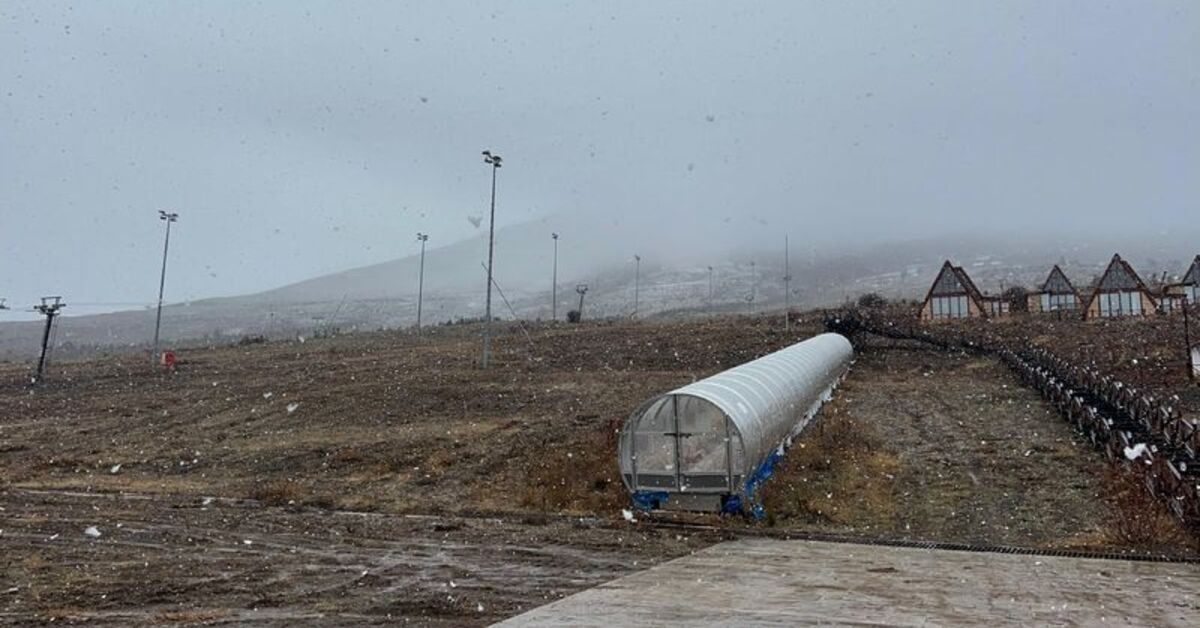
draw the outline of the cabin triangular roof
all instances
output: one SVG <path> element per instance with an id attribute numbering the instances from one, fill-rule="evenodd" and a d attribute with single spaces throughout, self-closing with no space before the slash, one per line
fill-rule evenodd
<path id="1" fill-rule="evenodd" d="M 1130 265 L 1117 254 L 1115 253 L 1106 270 L 1097 283 L 1096 292 L 1121 291 L 1127 291 L 1136 290 L 1149 293 L 1146 286 Z"/>
<path id="2" fill-rule="evenodd" d="M 1041 292 L 1058 295 L 1067 294 L 1078 294 L 1073 285 L 1058 265 L 1054 265 L 1049 275 L 1041 287 Z"/>
<path id="3" fill-rule="evenodd" d="M 938 296 L 967 296 L 975 302 L 977 308 L 983 310 L 983 300 L 981 294 L 969 276 L 962 267 L 954 266 L 950 261 L 946 260 L 934 281 L 924 301 L 928 302 L 931 297 Z"/>
<path id="4" fill-rule="evenodd" d="M 1187 285 L 1200 285 L 1200 255 L 1197 255 L 1183 279 L 1180 283 Z"/>
<path id="5" fill-rule="evenodd" d="M 954 270 L 959 279 L 965 286 L 969 294 L 975 299 L 978 304 L 982 305 L 983 296 L 981 291 L 976 286 L 973 281 L 962 267 L 954 267 Z"/>
<path id="6" fill-rule="evenodd" d="M 1114 254 L 1107 269 L 1096 284 L 1088 300 L 1088 310 L 1100 294 L 1106 292 L 1133 291 L 1139 291 L 1144 294 L 1154 303 L 1155 299 L 1137 274 L 1128 263 L 1123 260 L 1118 254 Z"/>
<path id="7" fill-rule="evenodd" d="M 955 267 L 947 260 L 943 265 L 931 288 L 930 296 L 950 296 L 968 294 L 969 290 L 966 283 L 963 282 L 959 269 Z"/>

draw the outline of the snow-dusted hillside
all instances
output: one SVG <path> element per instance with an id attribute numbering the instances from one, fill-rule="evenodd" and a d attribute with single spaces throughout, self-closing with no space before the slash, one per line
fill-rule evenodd
<path id="1" fill-rule="evenodd" d="M 1044 279 L 1051 265 L 1059 263 L 1078 287 L 1084 287 L 1101 271 L 1114 251 L 1120 251 L 1149 282 L 1165 273 L 1179 274 L 1200 247 L 1196 238 L 1182 235 L 1137 241 L 1081 241 L 970 237 L 946 238 L 829 250 L 801 235 L 792 235 L 790 304 L 794 307 L 834 306 L 872 291 L 892 299 L 920 299 L 945 258 L 965 267 L 982 291 L 995 294 L 1012 285 L 1034 286 Z M 577 284 L 588 284 L 583 314 L 588 318 L 748 312 L 782 308 L 785 303 L 783 249 L 712 254 L 716 259 L 702 261 L 703 251 L 661 259 L 643 251 L 640 281 L 636 280 L 633 253 L 613 250 L 604 238 L 592 233 L 560 239 L 558 318 L 578 307 Z M 287 336 L 333 327 L 343 330 L 407 327 L 416 323 L 418 258 L 414 256 L 316 278 L 257 294 L 171 305 L 164 310 L 163 337 L 168 342 L 208 340 L 223 343 L 247 335 Z M 496 291 L 493 298 L 493 315 L 503 318 L 546 319 L 551 318 L 552 232 L 563 226 L 548 220 L 498 230 L 496 242 Z M 486 238 L 480 237 L 442 247 L 430 247 L 426 260 L 424 320 L 426 325 L 484 315 Z M 84 348 L 139 348 L 148 342 L 153 326 L 153 310 L 60 318 L 55 339 L 61 353 Z M 0 357 L 24 359 L 35 354 L 40 335 L 39 321 L 0 323 Z"/>

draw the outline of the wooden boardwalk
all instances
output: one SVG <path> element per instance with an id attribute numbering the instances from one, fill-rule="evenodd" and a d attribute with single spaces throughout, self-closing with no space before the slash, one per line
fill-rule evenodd
<path id="1" fill-rule="evenodd" d="M 1200 626 L 1200 565 L 1054 557 L 758 539 L 728 542 L 582 592 L 505 621 L 500 626 L 604 626 L 861 624 L 884 625 L 1109 625 Z"/>

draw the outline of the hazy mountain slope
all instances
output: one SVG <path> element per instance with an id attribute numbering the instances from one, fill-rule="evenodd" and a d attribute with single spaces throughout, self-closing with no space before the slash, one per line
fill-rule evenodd
<path id="1" fill-rule="evenodd" d="M 633 254 L 618 250 L 596 225 L 590 230 L 548 219 L 498 230 L 496 241 L 496 280 L 501 290 L 494 293 L 493 314 L 503 318 L 549 318 L 551 310 L 552 231 L 561 229 L 558 316 L 578 306 L 577 284 L 588 284 L 584 310 L 587 317 L 641 315 L 686 311 L 757 311 L 784 305 L 783 250 L 690 251 L 666 247 L 644 251 L 640 282 L 636 281 Z M 833 247 L 803 234 L 792 235 L 790 303 L 797 308 L 837 304 L 870 291 L 892 298 L 920 299 L 944 259 L 963 265 L 983 291 L 996 294 L 1009 285 L 1035 286 L 1043 280 L 1052 264 L 1059 263 L 1077 287 L 1086 287 L 1117 250 L 1152 284 L 1163 272 L 1179 275 L 1200 248 L 1198 235 L 1179 233 L 1150 238 L 1003 237 L 981 234 L 901 242 Z M 414 325 L 419 257 L 414 256 L 314 278 L 257 294 L 172 305 L 164 309 L 162 338 L 166 344 L 202 340 L 220 343 L 255 333 L 276 336 L 314 333 L 326 328 L 365 329 Z M 425 324 L 484 315 L 486 240 L 484 236 L 427 250 L 424 317 Z M 54 339 L 60 356 L 79 351 L 146 347 L 153 332 L 153 311 L 146 310 L 61 318 Z M 39 322 L 0 323 L 0 357 L 27 359 L 36 355 L 41 327 Z M 709 266 L 713 267 L 710 299 Z"/>

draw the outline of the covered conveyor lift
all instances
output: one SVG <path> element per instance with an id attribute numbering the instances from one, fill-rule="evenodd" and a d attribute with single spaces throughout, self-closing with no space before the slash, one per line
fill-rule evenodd
<path id="1" fill-rule="evenodd" d="M 649 400 L 631 415 L 622 429 L 619 448 L 620 472 L 635 504 L 642 509 L 665 509 L 740 512 L 748 508 L 757 516 L 763 511 L 756 503 L 758 486 L 768 477 L 792 440 L 811 420 L 849 369 L 853 353 L 849 340 L 829 332 Z"/>

